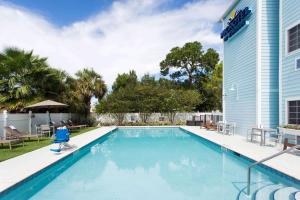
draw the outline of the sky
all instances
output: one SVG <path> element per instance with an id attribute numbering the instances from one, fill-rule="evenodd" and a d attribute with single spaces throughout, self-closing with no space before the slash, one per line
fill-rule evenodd
<path id="1" fill-rule="evenodd" d="M 64 70 L 72 75 L 84 67 L 92 68 L 101 75 L 110 88 L 118 73 L 124 73 L 134 68 L 139 77 L 146 73 L 159 75 L 159 64 L 171 48 L 182 45 L 191 41 L 199 41 L 207 48 L 214 48 L 222 55 L 222 42 L 219 36 L 221 25 L 217 22 L 231 0 L 120 0 L 116 1 L 108 0 L 0 0 L 0 51 L 7 47 L 15 47 L 26 50 L 33 50 L 35 54 L 48 58 L 48 62 L 51 66 Z"/>

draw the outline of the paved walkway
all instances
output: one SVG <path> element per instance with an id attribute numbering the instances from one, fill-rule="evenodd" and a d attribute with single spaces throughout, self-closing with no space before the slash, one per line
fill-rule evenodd
<path id="1" fill-rule="evenodd" d="M 182 128 L 202 137 L 208 140 L 218 144 L 229 149 L 256 161 L 260 160 L 278 152 L 282 150 L 282 145 L 277 145 L 276 147 L 272 146 L 261 146 L 257 143 L 253 143 L 246 141 L 246 137 L 238 135 L 231 136 L 227 135 L 223 135 L 213 131 L 208 131 L 204 129 L 201 129 L 198 127 L 183 126 Z M 286 174 L 299 180 L 300 182 L 300 155 L 297 155 L 288 153 L 279 156 L 270 160 L 265 162 L 264 164 L 272 168 L 282 172 Z"/>
<path id="2" fill-rule="evenodd" d="M 116 127 L 102 127 L 71 138 L 69 143 L 75 148 L 63 151 L 59 154 L 55 154 L 50 151 L 50 146 L 47 146 L 14 158 L 9 159 L 0 163 L 0 192 L 14 185 L 24 179 L 46 167 L 77 150 L 82 147 L 89 143 L 106 134 Z"/>

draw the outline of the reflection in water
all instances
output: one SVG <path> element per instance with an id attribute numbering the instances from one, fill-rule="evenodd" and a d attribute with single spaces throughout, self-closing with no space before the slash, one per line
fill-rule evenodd
<path id="1" fill-rule="evenodd" d="M 225 199 L 235 199 L 239 189 L 232 183 L 241 183 L 240 188 L 245 186 L 247 163 L 243 162 L 235 157 L 204 141 L 188 134 L 176 128 L 157 128 L 147 129 L 141 128 L 139 129 L 121 129 L 109 136 L 107 140 L 92 147 L 89 153 L 82 158 L 36 194 L 32 199 L 47 199 L 49 195 L 55 199 L 97 199 L 148 200 L 153 199 L 162 200 Z M 257 181 L 270 181 L 269 178 L 261 174 L 254 170 L 253 175 Z"/>

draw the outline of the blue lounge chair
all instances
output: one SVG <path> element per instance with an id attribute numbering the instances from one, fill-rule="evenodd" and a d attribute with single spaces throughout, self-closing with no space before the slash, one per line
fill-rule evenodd
<path id="1" fill-rule="evenodd" d="M 55 141 L 54 139 L 53 143 L 58 144 L 59 144 L 59 147 L 56 149 L 49 149 L 52 151 L 56 152 L 60 152 L 62 148 L 62 144 L 63 145 L 68 142 L 70 138 L 69 137 L 70 134 L 68 129 L 59 129 L 55 131 Z"/>

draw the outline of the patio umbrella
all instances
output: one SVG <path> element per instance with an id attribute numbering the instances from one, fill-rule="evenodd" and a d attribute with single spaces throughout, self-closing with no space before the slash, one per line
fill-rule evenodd
<path id="1" fill-rule="evenodd" d="M 30 105 L 24 108 L 28 109 L 32 109 L 47 108 L 49 115 L 49 122 L 51 122 L 51 119 L 49 109 L 53 108 L 57 108 L 66 107 L 69 105 L 58 102 L 50 100 L 46 100 L 35 104 Z"/>

